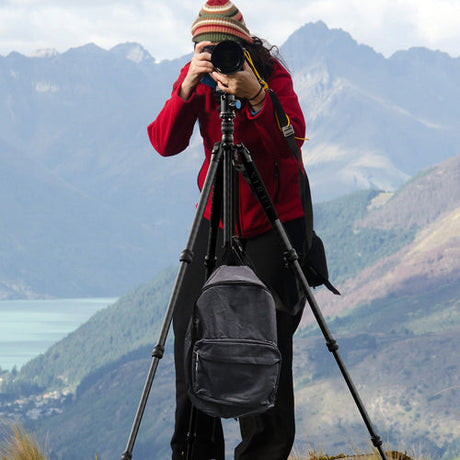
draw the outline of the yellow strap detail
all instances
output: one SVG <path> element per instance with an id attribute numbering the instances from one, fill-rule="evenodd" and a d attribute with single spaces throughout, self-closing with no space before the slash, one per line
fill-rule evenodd
<path id="1" fill-rule="evenodd" d="M 265 90 L 269 89 L 269 87 L 267 83 L 262 79 L 255 66 L 249 51 L 245 50 L 244 49 L 244 54 L 248 62 L 263 88 Z M 275 112 L 275 115 L 279 129 L 282 130 L 277 114 Z M 295 135 L 295 139 L 309 141 L 309 139 L 308 138 L 296 137 Z M 286 117 L 288 121 L 288 125 L 286 126 L 290 126 L 291 123 L 289 118 L 287 114 L 286 113 Z"/>
<path id="2" fill-rule="evenodd" d="M 281 124 L 279 120 L 278 114 L 277 114 L 275 110 L 275 116 L 279 129 L 282 130 Z M 286 117 L 288 121 L 287 127 L 289 127 L 291 123 L 290 124 L 290 120 L 288 116 L 286 114 Z"/>
<path id="3" fill-rule="evenodd" d="M 264 90 L 268 89 L 269 87 L 267 83 L 262 79 L 255 66 L 252 60 L 252 58 L 250 54 L 247 50 L 244 50 L 244 54 L 246 58 L 254 73 L 258 79 L 259 82 L 262 86 Z"/>
<path id="4" fill-rule="evenodd" d="M 278 117 L 278 115 L 275 111 L 275 117 L 279 128 L 282 132 L 282 128 Z M 295 139 L 300 140 L 309 141 L 309 138 L 307 138 L 299 137 L 295 136 Z M 289 116 L 286 113 L 285 115 L 287 119 L 288 123 L 286 127 L 289 127 L 291 124 Z"/>

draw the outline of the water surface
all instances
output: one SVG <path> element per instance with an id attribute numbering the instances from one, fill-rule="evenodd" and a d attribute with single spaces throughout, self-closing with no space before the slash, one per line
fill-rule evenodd
<path id="1" fill-rule="evenodd" d="M 0 368 L 11 370 L 15 365 L 18 369 L 24 364 L 31 359 L 44 352 L 52 345 L 76 329 L 90 318 L 95 312 L 112 304 L 118 299 L 115 298 L 88 298 L 84 299 L 21 300 L 11 300 L 0 301 Z"/>

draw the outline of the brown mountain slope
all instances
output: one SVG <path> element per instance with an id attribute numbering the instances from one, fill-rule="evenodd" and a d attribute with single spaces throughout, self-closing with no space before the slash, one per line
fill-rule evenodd
<path id="1" fill-rule="evenodd" d="M 460 279 L 460 206 L 446 216 L 437 220 L 419 232 L 414 242 L 395 254 L 380 261 L 371 267 L 364 270 L 356 277 L 348 280 L 339 288 L 343 296 L 334 296 L 325 290 L 320 290 L 315 296 L 325 316 L 336 315 L 360 305 L 367 304 L 390 295 L 401 295 L 422 294 L 431 288 L 458 283 Z M 305 314 L 301 325 L 306 325 L 312 322 L 311 315 Z"/>
<path id="2" fill-rule="evenodd" d="M 372 212 L 356 225 L 360 226 L 387 229 L 397 227 L 406 228 L 414 226 L 421 227 L 452 211 L 460 205 L 460 154 L 442 163 L 423 171 L 407 183 L 382 207 Z"/>
<path id="3" fill-rule="evenodd" d="M 380 208 L 372 212 L 357 225 L 362 226 L 371 226 L 385 229 L 416 225 L 420 228 L 414 241 L 396 253 L 379 261 L 339 287 L 342 296 L 334 296 L 325 290 L 319 290 L 315 296 L 325 316 L 336 315 L 360 305 L 367 304 L 390 295 L 394 296 L 420 294 L 441 286 L 458 284 L 460 280 L 460 155 L 457 156 L 433 168 L 409 183 L 389 201 Z M 301 322 L 304 327 L 313 321 L 312 315 L 306 314 Z"/>
<path id="4" fill-rule="evenodd" d="M 458 358 L 460 309 L 460 154 L 418 176 L 389 199 L 387 194 L 380 194 L 370 207 L 368 215 L 355 226 L 356 232 L 365 227 L 394 230 L 412 227 L 417 229 L 415 239 L 397 252 L 376 262 L 339 286 L 342 296 L 334 296 L 324 288 L 314 293 L 319 305 L 340 345 L 342 355 L 367 409 L 382 439 L 393 444 L 430 452 L 434 458 L 456 458 L 460 444 L 458 433 Z M 368 436 L 356 408 L 315 324 L 313 316 L 307 307 L 295 345 L 295 373 L 298 432 L 304 434 L 312 446 L 327 446 L 328 454 L 343 451 L 345 444 L 363 446 Z"/>

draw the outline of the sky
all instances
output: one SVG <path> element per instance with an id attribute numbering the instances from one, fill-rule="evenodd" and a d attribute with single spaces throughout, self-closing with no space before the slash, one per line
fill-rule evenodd
<path id="1" fill-rule="evenodd" d="M 177 58 L 190 52 L 192 48 L 190 28 L 205 0 L 0 0 L 0 55 L 5 56 L 14 51 L 29 55 L 40 49 L 54 49 L 60 52 L 89 43 L 108 49 L 120 43 L 138 42 L 157 60 Z M 241 10 L 251 34 L 267 39 L 271 44 L 282 45 L 293 32 L 305 24 L 322 20 L 331 28 L 340 28 L 350 33 L 358 43 L 366 44 L 388 57 L 396 51 L 416 46 L 421 46 L 449 53 L 453 57 L 460 57 L 460 0 L 244 0 L 234 0 L 234 4 Z"/>

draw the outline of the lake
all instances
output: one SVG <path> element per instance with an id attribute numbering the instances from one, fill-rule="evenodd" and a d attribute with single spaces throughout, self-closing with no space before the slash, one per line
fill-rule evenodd
<path id="1" fill-rule="evenodd" d="M 31 359 L 44 352 L 52 345 L 76 329 L 99 310 L 116 302 L 117 298 L 87 298 L 83 299 L 22 300 L 11 300 L 0 301 L 0 368 L 10 370 L 15 366 L 19 370 L 21 366 Z"/>

